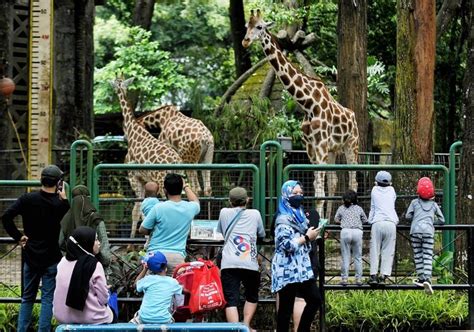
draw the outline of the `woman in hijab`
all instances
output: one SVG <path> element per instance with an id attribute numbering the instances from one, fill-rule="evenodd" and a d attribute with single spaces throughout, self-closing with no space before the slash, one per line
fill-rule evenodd
<path id="1" fill-rule="evenodd" d="M 60 261 L 56 278 L 56 288 L 54 293 L 53 308 L 54 317 L 61 323 L 70 324 L 97 324 L 112 323 L 114 319 L 113 313 L 111 309 L 108 305 L 109 297 L 109 291 L 107 285 L 103 266 L 95 256 L 100 251 L 100 243 L 97 238 L 96 232 L 93 228 L 86 226 L 80 226 L 74 230 L 66 242 L 66 256 Z"/>
<path id="2" fill-rule="evenodd" d="M 103 219 L 92 204 L 89 191 L 87 187 L 83 185 L 78 185 L 72 189 L 72 201 L 70 209 L 63 218 L 61 222 L 61 230 L 59 240 L 60 249 L 65 252 L 66 241 L 75 229 L 80 226 L 88 226 L 92 228 L 97 232 L 98 238 L 101 244 L 100 253 L 96 256 L 105 268 L 109 266 L 111 258 L 110 247 L 104 221 Z"/>
<path id="3" fill-rule="evenodd" d="M 275 225 L 275 252 L 272 261 L 272 292 L 278 292 L 279 306 L 277 314 L 277 331 L 288 332 L 296 294 L 302 294 L 306 304 L 297 331 L 310 331 L 312 322 L 319 308 L 321 300 L 313 271 L 309 254 L 311 250 L 311 241 L 316 239 L 319 229 L 310 226 L 302 207 L 303 193 L 301 183 L 291 180 L 283 183 Z"/>

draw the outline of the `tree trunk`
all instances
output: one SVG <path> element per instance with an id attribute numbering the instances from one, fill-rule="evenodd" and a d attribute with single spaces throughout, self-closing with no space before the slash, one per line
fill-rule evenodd
<path id="1" fill-rule="evenodd" d="M 62 148 L 68 148 L 72 142 L 82 134 L 93 137 L 93 76 L 94 62 L 93 39 L 93 23 L 95 11 L 93 0 L 76 1 L 72 0 L 55 1 L 56 12 L 55 17 L 55 48 L 56 52 L 54 73 L 55 93 L 55 119 L 54 123 L 55 145 Z"/>
<path id="2" fill-rule="evenodd" d="M 133 24 L 141 27 L 146 30 L 150 30 L 153 14 L 154 10 L 155 0 L 136 0 L 135 5 L 133 19 Z"/>
<path id="3" fill-rule="evenodd" d="M 473 176 L 474 168 L 474 3 L 468 0 L 469 20 L 468 20 L 470 28 L 468 33 L 467 46 L 467 52 L 466 69 L 463 82 L 463 99 L 462 114 L 465 120 L 462 152 L 461 157 L 460 170 L 457 183 L 459 190 L 459 194 L 457 198 L 457 223 L 470 224 L 474 219 L 474 206 L 473 202 L 474 186 Z"/>
<path id="4" fill-rule="evenodd" d="M 251 68 L 251 62 L 250 55 L 247 49 L 242 46 L 242 41 L 245 36 L 246 31 L 245 26 L 245 21 L 243 0 L 230 0 L 229 7 L 229 12 L 231 27 L 231 31 L 232 37 L 236 71 L 237 77 L 239 77 Z"/>
<path id="5" fill-rule="evenodd" d="M 367 105 L 367 0 L 360 0 L 356 2 L 349 0 L 339 0 L 338 5 L 338 56 L 337 60 L 338 70 L 337 82 L 339 102 L 344 106 L 352 109 L 355 113 L 359 131 L 359 151 L 367 151 L 368 120 Z"/>
<path id="6" fill-rule="evenodd" d="M 435 51 L 435 1 L 397 0 L 397 62 L 396 79 L 394 147 L 394 159 L 396 163 L 413 164 L 432 164 L 433 148 L 433 121 L 434 111 L 433 98 Z"/>
<path id="7" fill-rule="evenodd" d="M 6 64 L 10 55 L 11 33 L 12 28 L 10 22 L 11 11 L 13 4 L 9 1 L 2 2 L 0 4 L 0 40 L 2 41 L 0 44 L 0 79 L 5 75 L 11 77 L 7 71 L 7 66 Z M 0 150 L 4 150 L 11 149 L 12 135 L 13 133 L 11 124 L 7 113 L 8 107 L 6 99 L 0 94 Z M 10 158 L 11 153 L 0 152 L 0 172 L 0 179 L 10 179 L 12 171 L 8 166 L 12 165 Z"/>

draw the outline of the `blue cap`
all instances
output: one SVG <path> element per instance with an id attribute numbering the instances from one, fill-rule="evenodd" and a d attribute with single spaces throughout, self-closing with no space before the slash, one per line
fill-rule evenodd
<path id="1" fill-rule="evenodd" d="M 149 253 L 149 254 L 146 260 L 147 265 L 149 270 L 156 273 L 162 272 L 165 269 L 167 265 L 167 259 L 161 252 L 157 251 L 155 252 Z"/>

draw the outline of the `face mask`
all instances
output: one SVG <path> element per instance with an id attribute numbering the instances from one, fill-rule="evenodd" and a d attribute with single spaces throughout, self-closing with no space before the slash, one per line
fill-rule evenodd
<path id="1" fill-rule="evenodd" d="M 294 208 L 299 208 L 301 206 L 301 202 L 302 204 L 304 198 L 303 195 L 293 195 L 295 196 L 290 196 L 288 199 L 290 205 Z"/>

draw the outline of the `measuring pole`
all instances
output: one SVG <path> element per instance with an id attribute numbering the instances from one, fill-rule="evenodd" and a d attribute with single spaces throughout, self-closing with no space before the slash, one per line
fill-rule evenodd
<path id="1" fill-rule="evenodd" d="M 52 68 L 53 24 L 53 0 L 30 0 L 30 32 L 29 75 L 29 102 L 28 159 L 28 178 L 32 178 L 39 179 L 41 171 L 44 167 L 51 163 L 51 139 L 52 117 L 52 101 L 53 81 L 52 76 L 53 72 Z"/>

